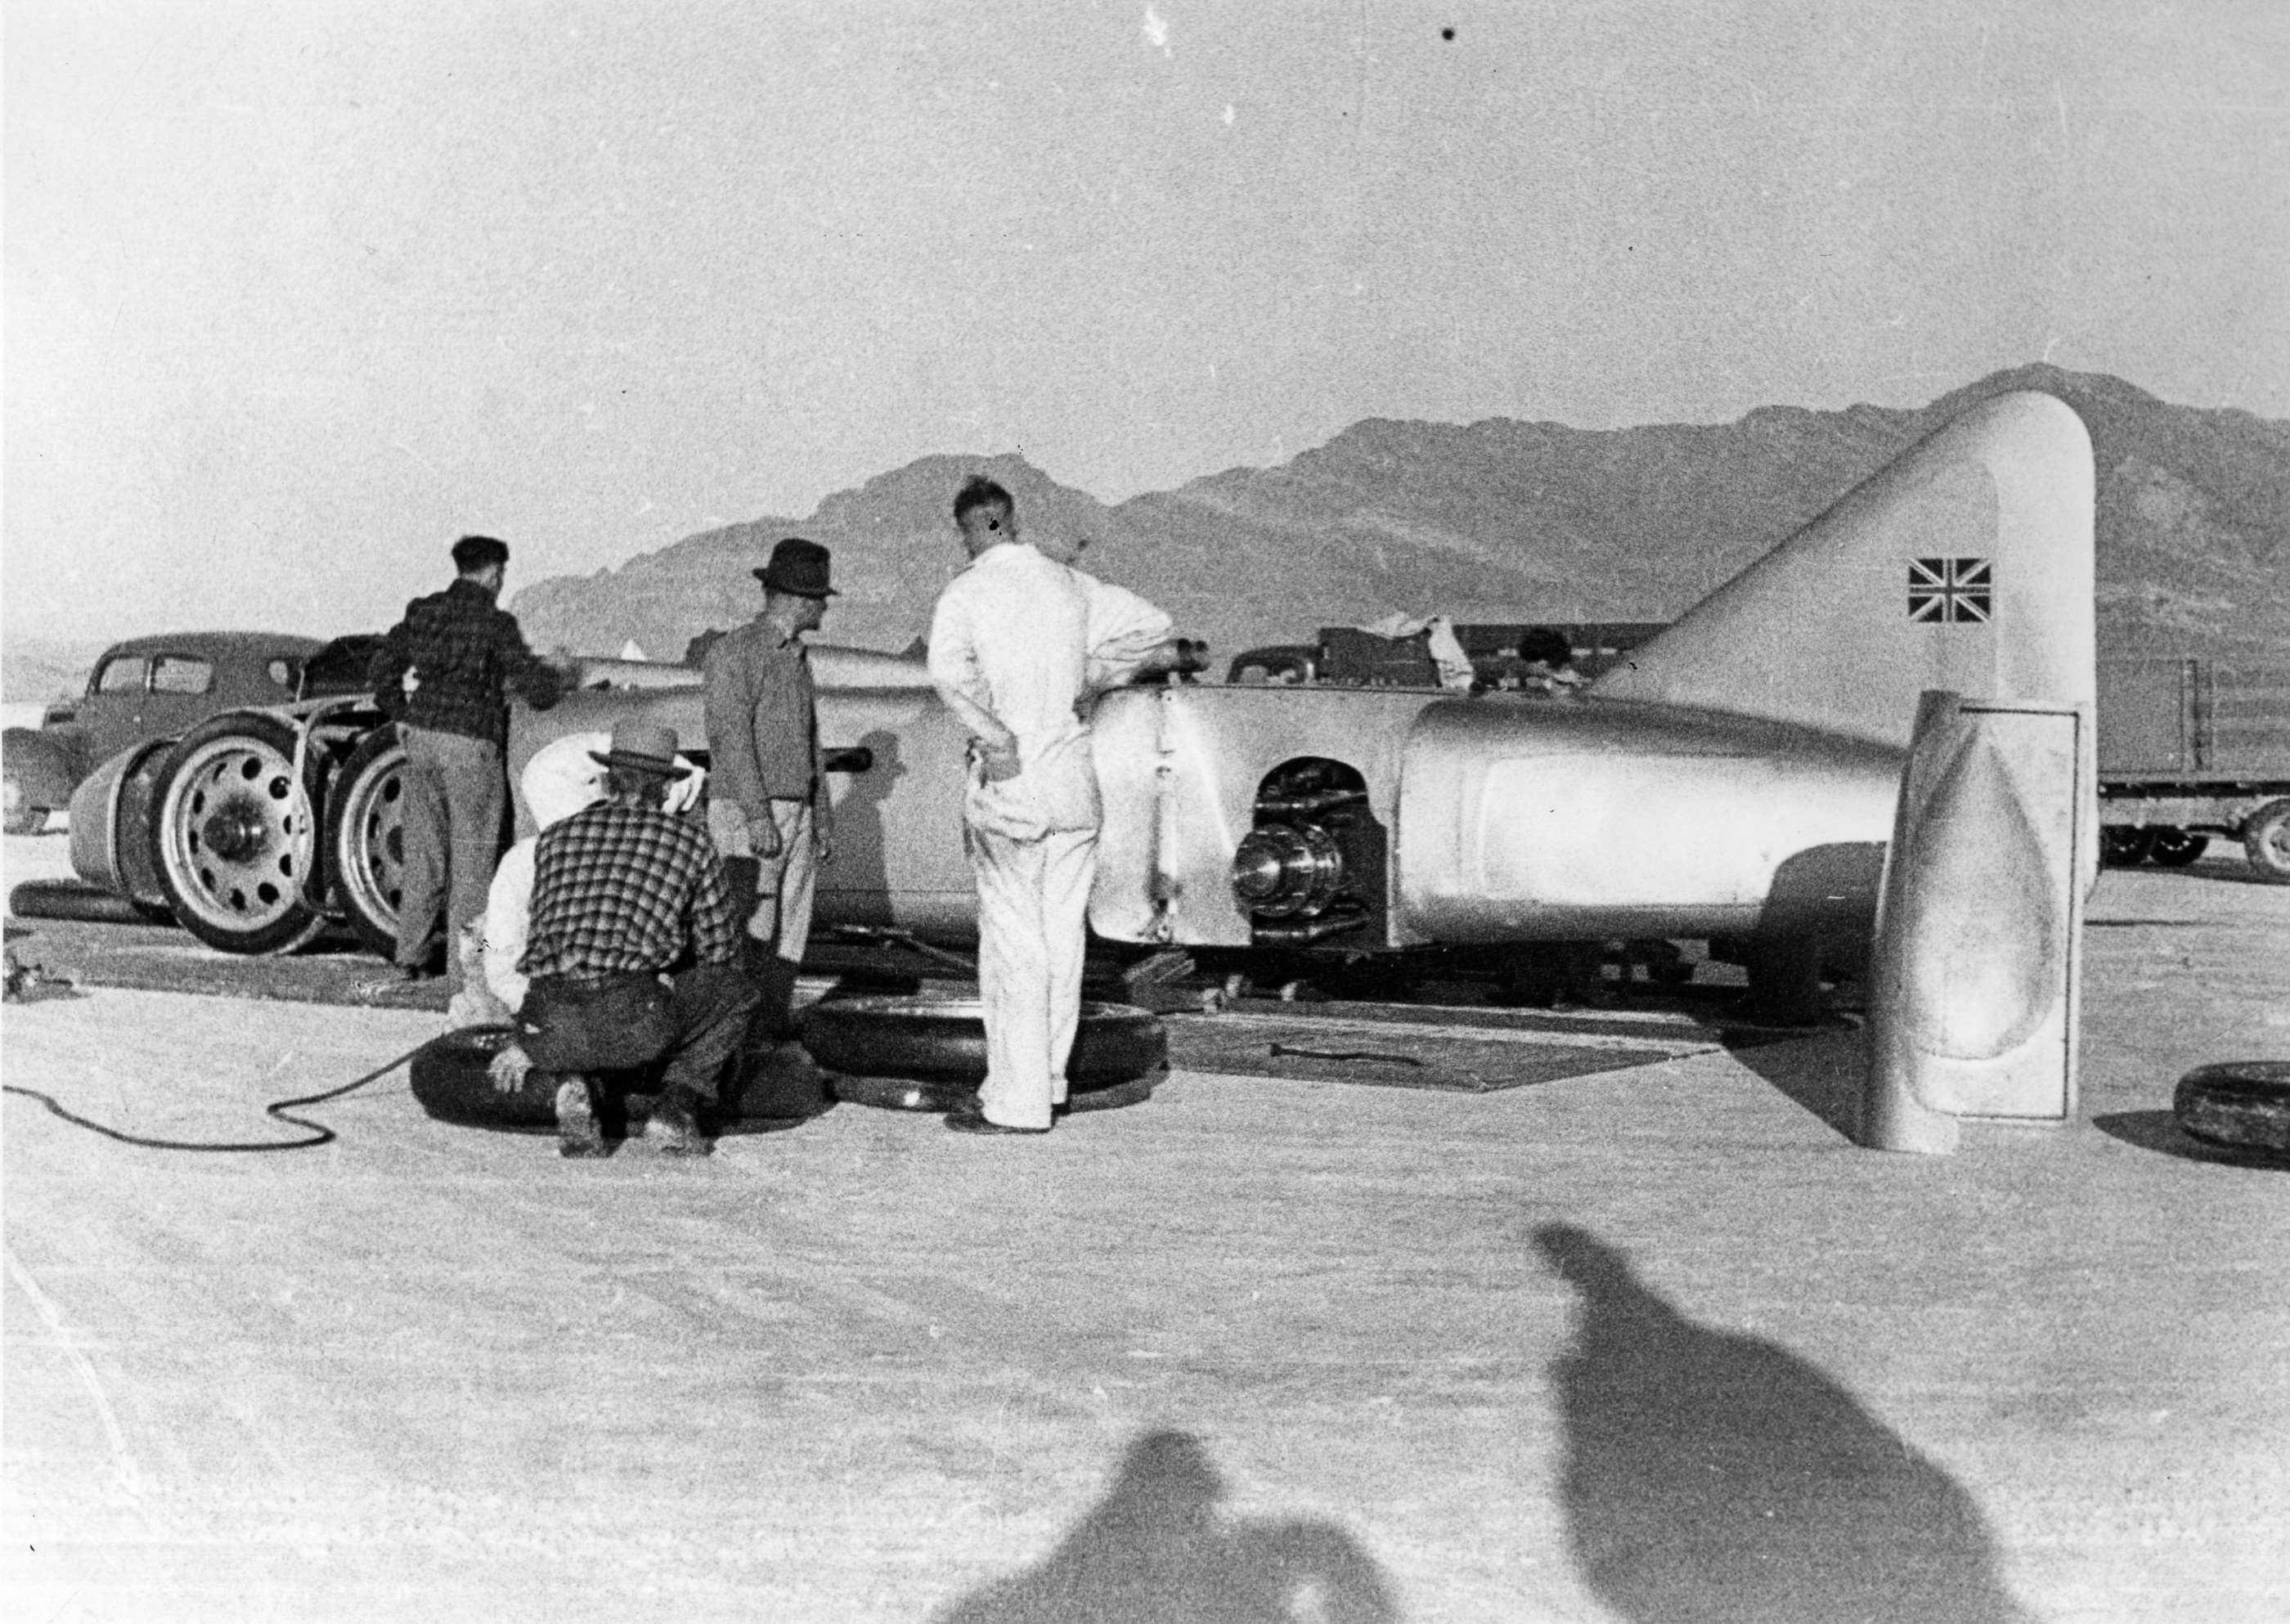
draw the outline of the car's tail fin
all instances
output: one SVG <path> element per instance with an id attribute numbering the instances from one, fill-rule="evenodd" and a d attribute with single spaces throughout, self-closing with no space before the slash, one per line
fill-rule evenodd
<path id="1" fill-rule="evenodd" d="M 1597 697 L 1656 701 L 1782 721 L 1906 747 L 1923 691 L 1938 689 L 1991 699 L 2091 703 L 2094 696 L 2094 468 L 2089 437 L 2076 413 L 2052 396 L 2025 392 L 1997 396 L 1968 411 L 1846 495 L 1836 506 L 1628 656 L 1589 691 Z"/>

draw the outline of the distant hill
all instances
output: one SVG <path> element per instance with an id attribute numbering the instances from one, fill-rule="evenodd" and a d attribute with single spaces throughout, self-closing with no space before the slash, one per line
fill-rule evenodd
<path id="1" fill-rule="evenodd" d="M 40 703 L 67 694 L 82 691 L 96 659 L 108 644 L 108 641 L 76 639 L 56 640 L 12 636 L 0 644 L 0 698 L 10 703 Z"/>
<path id="2" fill-rule="evenodd" d="M 929 456 L 827 499 L 807 517 L 766 516 L 701 534 L 589 577 L 543 580 L 513 603 L 535 645 L 605 652 L 633 638 L 657 658 L 675 660 L 695 633 L 748 619 L 760 601 L 750 572 L 781 535 L 801 532 L 833 547 L 840 588 L 827 639 L 899 649 L 923 633 L 935 594 L 960 561 L 947 508 L 965 476 L 984 470 L 1013 491 L 1026 532 L 1090 541 L 1087 567 L 1147 594 L 1224 653 L 1400 610 L 1487 620 L 1648 620 L 1673 617 L 1917 441 L 1977 401 L 2011 389 L 2042 388 L 2073 405 L 2092 432 L 2098 468 L 2099 614 L 2102 656 L 2136 652 L 2290 653 L 2290 425 L 2238 411 L 2175 407 L 2117 379 L 2038 365 L 1997 373 L 1918 409 L 1761 407 L 1732 424 L 1589 431 L 1495 418 L 1468 426 L 1369 419 L 1276 468 L 1235 468 L 1109 507 L 1010 456 Z"/>

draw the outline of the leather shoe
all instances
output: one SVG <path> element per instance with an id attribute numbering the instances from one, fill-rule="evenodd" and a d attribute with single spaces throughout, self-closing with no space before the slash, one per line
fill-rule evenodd
<path id="1" fill-rule="evenodd" d="M 559 1155 L 568 1158 L 601 1157 L 608 1153 L 596 1116 L 589 1081 L 582 1075 L 562 1078 L 555 1093 L 555 1109 L 559 1138 Z"/>
<path id="2" fill-rule="evenodd" d="M 985 1116 L 982 1108 L 973 1103 L 949 1112 L 944 1118 L 945 1125 L 950 1130 L 960 1132 L 989 1135 L 1036 1135 L 1050 1132 L 1049 1127 L 1019 1127 L 996 1123 Z"/>

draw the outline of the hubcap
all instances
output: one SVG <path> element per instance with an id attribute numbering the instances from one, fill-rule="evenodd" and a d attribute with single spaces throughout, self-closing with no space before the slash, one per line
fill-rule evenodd
<path id="1" fill-rule="evenodd" d="M 235 932 L 253 932 L 276 922 L 301 906 L 301 884 L 310 867 L 313 828 L 305 797 L 293 784 L 292 760 L 260 738 L 226 735 L 201 746 L 175 774 L 161 812 L 164 859 L 185 905 L 211 923 Z"/>
<path id="2" fill-rule="evenodd" d="M 233 798 L 214 811 L 203 824 L 199 836 L 205 848 L 226 863 L 244 864 L 260 853 L 268 828 L 260 808 L 247 799 Z"/>

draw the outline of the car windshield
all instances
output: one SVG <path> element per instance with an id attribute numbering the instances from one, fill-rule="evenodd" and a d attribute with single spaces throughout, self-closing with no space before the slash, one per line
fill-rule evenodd
<path id="1" fill-rule="evenodd" d="M 91 682 L 90 692 L 94 693 L 115 694 L 141 692 L 146 684 L 146 662 L 141 656 L 125 655 L 109 659 L 98 669 Z"/>

